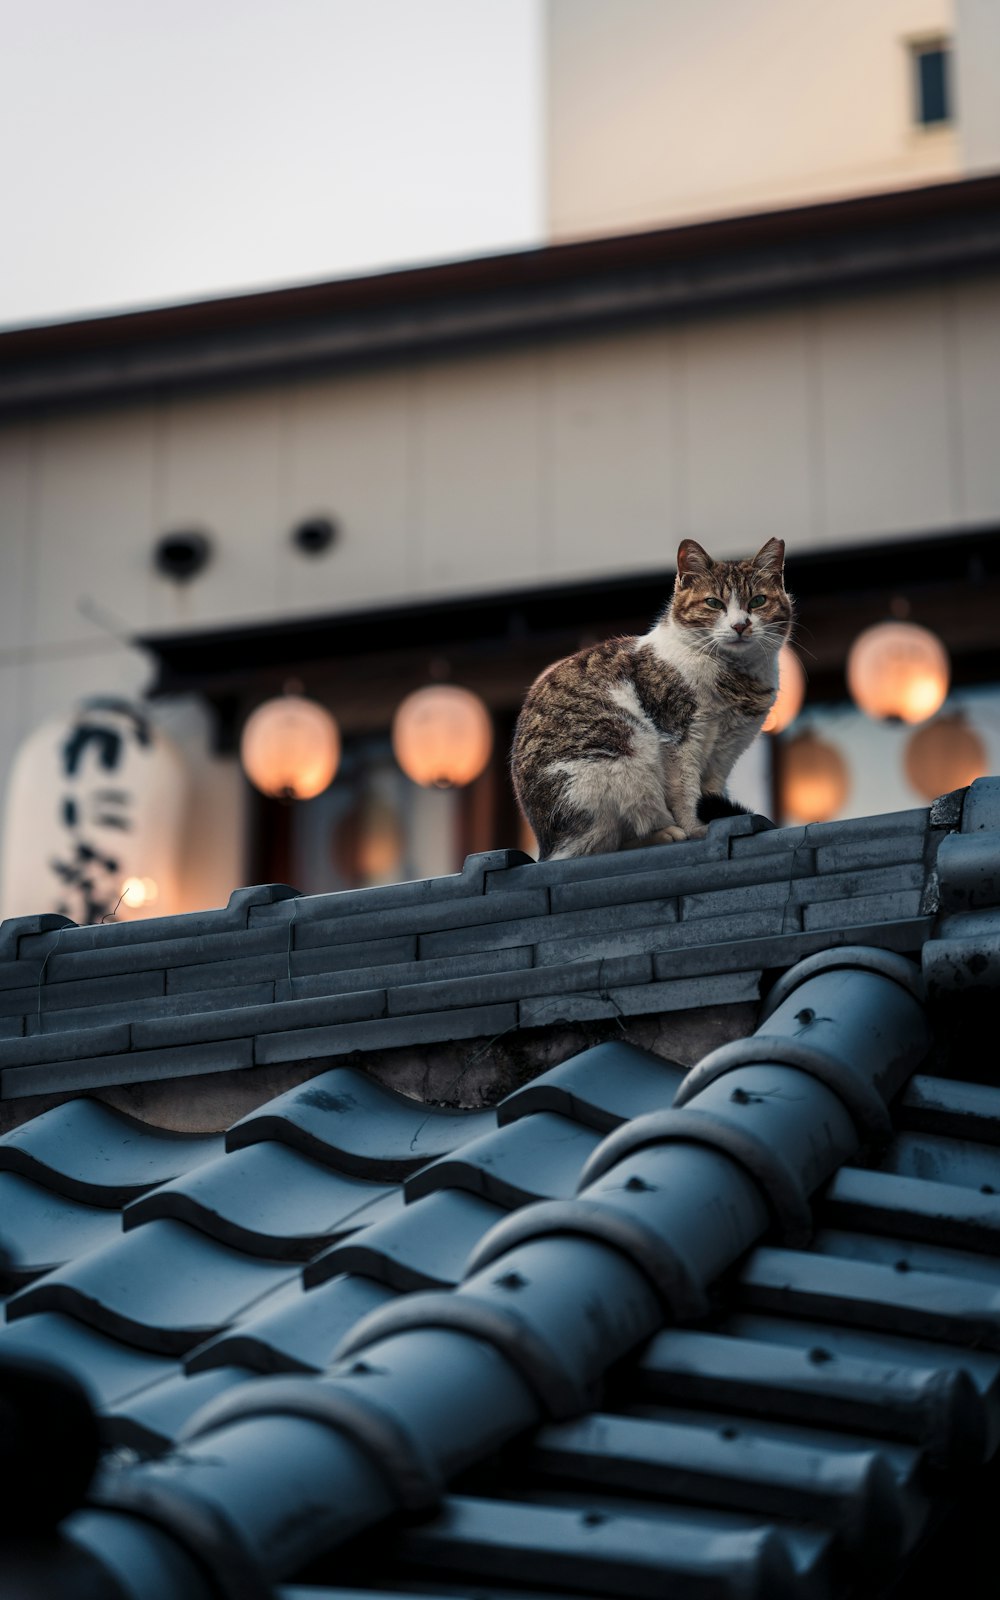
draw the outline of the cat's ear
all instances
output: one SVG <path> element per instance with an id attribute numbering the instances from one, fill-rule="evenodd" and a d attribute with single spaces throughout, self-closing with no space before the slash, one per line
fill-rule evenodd
<path id="1" fill-rule="evenodd" d="M 785 548 L 784 540 L 773 537 L 767 541 L 754 558 L 753 566 L 759 572 L 773 578 L 778 583 L 782 583 Z"/>
<path id="2" fill-rule="evenodd" d="M 680 544 L 677 557 L 677 585 L 682 588 L 687 587 L 695 578 L 707 576 L 714 566 L 712 559 L 702 547 L 693 539 L 685 539 Z"/>

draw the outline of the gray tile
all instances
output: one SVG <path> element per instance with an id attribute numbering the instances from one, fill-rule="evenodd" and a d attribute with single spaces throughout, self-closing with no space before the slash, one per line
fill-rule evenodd
<path id="1" fill-rule="evenodd" d="M 70 1090 L 81 1090 L 118 1084 L 146 1082 L 249 1068 L 254 1062 L 253 1042 L 250 1038 L 191 1044 L 156 1050 L 130 1051 L 114 1055 L 96 1055 L 88 1059 L 66 1061 L 58 1059 L 33 1066 L 6 1069 L 0 1075 L 3 1099 Z"/>
<path id="2" fill-rule="evenodd" d="M 985 1194 L 1000 1194 L 1000 1150 L 997 1146 L 931 1133 L 902 1131 L 878 1155 L 879 1169 L 902 1176 L 919 1178 L 930 1182 L 971 1188 Z"/>
<path id="3" fill-rule="evenodd" d="M 241 1038 L 296 1027 L 306 1028 L 374 1018 L 384 1014 L 386 1003 L 385 991 L 366 989 L 337 995 L 298 999 L 280 1004 L 252 1005 L 233 1010 L 189 1011 L 182 1015 L 134 1023 L 132 1027 L 133 1048 L 140 1050 L 212 1040 Z"/>
<path id="4" fill-rule="evenodd" d="M 752 835 L 734 838 L 731 845 L 731 858 L 739 861 L 759 859 L 771 855 L 789 855 L 806 844 L 806 825 L 777 828 Z"/>
<path id="5" fill-rule="evenodd" d="M 586 939 L 586 955 L 622 954 L 615 948 L 603 949 L 604 940 L 618 930 L 660 926 L 677 921 L 677 901 L 669 899 L 637 903 L 620 907 L 601 907 L 583 911 L 508 921 L 499 921 L 479 927 L 421 935 L 419 944 L 421 957 L 448 956 L 474 950 L 489 950 L 518 945 L 545 942 L 549 944 L 576 942 Z M 564 958 L 575 959 L 575 953 Z"/>
<path id="6" fill-rule="evenodd" d="M 399 1291 L 452 1287 L 462 1279 L 472 1251 L 489 1229 L 507 1213 L 499 1206 L 468 1192 L 447 1188 L 404 1207 L 395 1216 L 354 1233 L 311 1263 L 302 1274 L 307 1288 L 346 1272 L 361 1274 Z"/>
<path id="7" fill-rule="evenodd" d="M 910 890 L 922 890 L 925 877 L 925 870 L 920 860 L 881 868 L 835 872 L 795 882 L 792 887 L 791 903 L 803 905 L 829 901 L 836 901 Z"/>
<path id="8" fill-rule="evenodd" d="M 548 1070 L 501 1101 L 496 1112 L 501 1127 L 539 1111 L 556 1112 L 605 1133 L 627 1120 L 650 1111 L 669 1107 L 687 1069 L 628 1043 L 615 1041 L 599 1044 Z"/>
<path id="9" fill-rule="evenodd" d="M 703 917 L 709 918 L 730 917 L 785 906 L 792 898 L 793 886 L 788 876 L 776 881 L 752 883 L 736 888 L 724 888 L 710 892 L 687 894 L 680 900 L 680 915 L 682 922 Z"/>
<path id="10" fill-rule="evenodd" d="M 253 1379 L 254 1374 L 250 1369 L 232 1366 L 217 1368 L 191 1375 L 180 1371 L 108 1408 L 101 1420 L 102 1437 L 111 1445 L 132 1449 L 143 1456 L 154 1457 L 168 1451 L 188 1420 L 203 1406 L 219 1395 Z"/>
<path id="11" fill-rule="evenodd" d="M 171 1218 L 189 1223 L 234 1248 L 273 1259 L 307 1260 L 336 1239 L 403 1205 L 396 1186 L 343 1176 L 286 1145 L 266 1140 L 226 1154 L 160 1187 L 129 1205 L 123 1219 L 126 1230 L 156 1218 Z"/>
<path id="12" fill-rule="evenodd" d="M 1000 777 L 981 777 L 972 783 L 965 797 L 961 825 L 963 833 L 995 832 L 1000 830 Z"/>
<path id="13" fill-rule="evenodd" d="M 992 1284 L 917 1270 L 898 1271 L 892 1266 L 760 1246 L 752 1252 L 738 1276 L 737 1303 L 748 1308 L 783 1311 L 899 1333 L 979 1345 L 994 1352 L 1000 1349 L 1000 1295 Z"/>
<path id="14" fill-rule="evenodd" d="M 929 820 L 929 806 L 900 812 L 828 822 L 807 824 L 806 842 L 817 847 L 869 841 L 882 838 L 901 838 L 908 834 L 921 834 L 926 831 Z"/>
<path id="15" fill-rule="evenodd" d="M 918 917 L 921 907 L 921 894 L 917 891 L 903 891 L 895 893 L 859 897 L 844 901 L 823 902 L 805 906 L 803 915 L 805 930 L 810 931 L 817 928 L 837 928 L 884 921 L 895 921 Z"/>
<path id="16" fill-rule="evenodd" d="M 759 969 L 783 969 L 808 956 L 839 944 L 872 943 L 883 949 L 907 952 L 918 950 L 933 926 L 932 918 L 926 917 L 842 930 L 815 930 L 809 933 L 779 934 L 764 938 L 740 939 L 664 951 L 653 955 L 654 975 L 660 978 Z"/>
<path id="17" fill-rule="evenodd" d="M 924 1130 L 942 1135 L 954 1135 L 982 1142 L 1000 1144 L 1000 1088 L 921 1075 L 911 1079 L 894 1109 L 897 1126 L 911 1130 Z"/>
<path id="18" fill-rule="evenodd" d="M 112 1022 L 98 1027 L 67 1029 L 51 1037 L 47 1035 L 0 1041 L 0 1068 L 18 1068 L 56 1059 L 70 1061 L 97 1055 L 111 1055 L 128 1051 L 130 1047 L 130 1028 L 128 1022 Z"/>
<path id="19" fill-rule="evenodd" d="M 7 1352 L 49 1361 L 77 1377 L 97 1406 L 109 1406 L 177 1373 L 179 1369 L 176 1361 L 162 1354 L 152 1354 L 90 1328 L 73 1317 L 56 1312 L 41 1312 L 32 1316 L 0 1325 L 0 1357 Z"/>
<path id="20" fill-rule="evenodd" d="M 396 1530 L 387 1548 L 408 1565 L 438 1579 L 452 1572 L 493 1586 L 497 1583 L 557 1584 L 560 1588 L 629 1596 L 672 1595 L 730 1600 L 747 1593 L 776 1600 L 793 1592 L 793 1567 L 784 1542 L 773 1529 L 750 1518 L 692 1507 L 649 1505 L 614 1514 L 588 1506 L 531 1504 L 449 1495 L 440 1514 L 416 1526 Z"/>
<path id="21" fill-rule="evenodd" d="M 199 936 L 166 938 L 153 942 L 136 938 L 118 945 L 104 945 L 65 953 L 56 948 L 46 965 L 46 980 L 53 982 L 183 965 L 199 964 L 270 953 L 284 953 L 287 943 L 286 930 L 265 928 L 258 930 L 239 930 Z M 137 936 L 147 924 L 139 922 L 128 925 Z"/>
<path id="22" fill-rule="evenodd" d="M 159 1354 L 182 1354 L 221 1329 L 292 1274 L 288 1265 L 251 1259 L 177 1222 L 159 1219 L 124 1235 L 38 1280 L 8 1301 L 7 1314 L 10 1321 L 44 1311 L 63 1312 L 110 1336 Z"/>
<path id="23" fill-rule="evenodd" d="M 772 1420 L 790 1419 L 807 1429 L 816 1426 L 931 1444 L 942 1443 L 942 1423 L 947 1421 L 952 1399 L 944 1393 L 932 1366 L 901 1363 L 890 1353 L 872 1355 L 837 1348 L 838 1330 L 812 1325 L 813 1337 L 802 1343 L 750 1336 L 746 1317 L 726 1319 L 740 1327 L 740 1337 L 697 1330 L 671 1329 L 655 1337 L 643 1351 L 630 1380 L 630 1393 L 660 1403 L 728 1408 Z M 935 1416 L 933 1396 L 939 1397 L 940 1412 Z"/>
<path id="24" fill-rule="evenodd" d="M 299 1276 L 274 1292 L 226 1331 L 191 1352 L 186 1361 L 187 1370 L 195 1372 L 235 1363 L 263 1372 L 320 1371 L 331 1362 L 335 1349 L 360 1318 L 396 1296 L 387 1286 L 364 1277 L 343 1275 L 307 1290 Z"/>
<path id="25" fill-rule="evenodd" d="M 797 1516 L 837 1530 L 855 1556 L 888 1558 L 899 1554 L 898 1538 L 904 1515 L 901 1490 L 883 1457 L 870 1447 L 829 1454 L 807 1436 L 796 1442 L 769 1438 L 741 1416 L 721 1423 L 717 1413 L 699 1421 L 598 1414 L 539 1431 L 526 1453 L 525 1463 L 532 1480 L 577 1486 L 582 1499 L 589 1488 L 609 1488 L 619 1493 L 649 1496 L 785 1518 Z"/>
<path id="26" fill-rule="evenodd" d="M 932 1182 L 891 1173 L 843 1167 L 823 1193 L 820 1215 L 827 1224 L 908 1238 L 915 1238 L 961 1250 L 980 1250 L 1000 1254 L 1000 1191 L 988 1195 L 969 1187 Z"/>
<path id="27" fill-rule="evenodd" d="M 99 1026 L 111 1021 L 132 1021 L 144 1023 L 148 1020 L 184 1016 L 200 1011 L 219 1011 L 272 1004 L 275 998 L 273 981 L 203 991 L 195 1004 L 190 996 L 161 994 L 153 998 L 129 1000 L 125 999 L 78 1008 L 43 1013 L 41 1017 L 28 1013 L 26 1033 L 31 1034 L 51 1034 L 66 1028 L 85 1028 Z M 102 980 L 113 985 L 114 980 Z M 133 1030 L 133 1044 L 135 1048 L 135 1034 Z"/>
<path id="28" fill-rule="evenodd" d="M 528 889 L 543 886 L 554 887 L 618 876 L 661 872 L 665 870 L 688 870 L 700 864 L 727 860 L 740 841 L 771 831 L 766 819 L 741 815 L 711 823 L 706 839 L 698 840 L 532 864 L 514 869 L 505 874 L 502 881 L 487 877 L 486 890 L 488 894 L 513 887 Z"/>
<path id="29" fill-rule="evenodd" d="M 339 1067 L 296 1087 L 235 1123 L 225 1137 L 228 1150 L 237 1150 L 264 1140 L 279 1140 L 347 1173 L 387 1182 L 397 1180 L 496 1126 L 493 1112 L 453 1112 L 435 1108 L 389 1091 L 361 1072 Z"/>
<path id="30" fill-rule="evenodd" d="M 817 870 L 821 873 L 855 871 L 885 867 L 906 862 L 922 862 L 925 846 L 925 833 L 921 831 L 904 833 L 898 837 L 890 836 L 831 843 L 816 849 Z"/>
<path id="31" fill-rule="evenodd" d="M 221 1135 L 182 1135 L 162 1131 L 92 1100 L 78 1099 L 54 1107 L 0 1137 L 0 1170 L 24 1174 L 60 1194 L 105 1207 L 121 1205 L 154 1187 L 211 1160 L 224 1149 Z"/>
<path id="32" fill-rule="evenodd" d="M 599 993 L 559 995 L 521 1001 L 519 1011 L 522 1028 L 548 1026 L 555 1023 L 673 1012 L 759 1000 L 760 996 L 761 972 L 739 972 L 693 978 L 682 978 L 632 987 L 612 988 Z"/>
<path id="33" fill-rule="evenodd" d="M 43 981 L 28 987 L 0 991 L 0 1015 L 16 1010 L 46 1017 L 51 1013 L 152 998 L 163 995 L 165 988 L 165 972 L 161 969 L 116 975 L 109 978 L 95 978 L 59 983 L 49 983 L 47 970 L 42 976 Z"/>
<path id="34" fill-rule="evenodd" d="M 321 1062 L 332 1057 L 362 1051 L 409 1047 L 424 1043 L 499 1036 L 517 1026 L 517 1006 L 511 1003 L 363 1022 L 342 1024 L 337 1027 L 302 1029 L 261 1036 L 255 1041 L 255 1061 L 262 1064 L 302 1060 Z"/>
<path id="35" fill-rule="evenodd" d="M 117 1210 L 104 1209 L 56 1194 L 27 1178 L 11 1172 L 0 1172 L 0 1286 L 9 1289 L 17 1288 L 46 1271 L 119 1236 L 121 1232 L 121 1217 Z"/>
<path id="36" fill-rule="evenodd" d="M 507 1208 L 542 1198 L 568 1198 L 575 1194 L 581 1170 L 600 1140 L 598 1133 L 557 1114 L 541 1112 L 462 1145 L 457 1151 L 426 1166 L 405 1181 L 407 1200 L 411 1203 L 444 1188 L 461 1188 Z"/>
<path id="37" fill-rule="evenodd" d="M 515 1000 L 531 995 L 572 992 L 605 987 L 632 966 L 641 981 L 651 975 L 649 958 L 634 957 L 622 962 L 593 959 L 557 966 L 433 982 L 410 984 L 388 992 L 389 1008 L 392 1013 L 404 1015 L 464 1005 L 483 1005 L 502 1000 Z"/>
<path id="38" fill-rule="evenodd" d="M 296 976 L 294 961 L 292 978 L 276 985 L 276 999 L 282 1001 L 315 995 L 346 992 L 360 988 L 397 989 L 405 985 L 444 982 L 467 977 L 480 977 L 495 973 L 522 971 L 532 966 L 533 948 L 526 945 L 435 960 L 412 960 L 369 968 Z"/>
<path id="39" fill-rule="evenodd" d="M 599 930 L 584 937 L 549 939 L 537 946 L 536 965 L 556 965 L 568 961 L 599 957 L 609 958 L 645 952 L 657 953 L 679 951 L 694 947 L 710 947 L 782 933 L 783 916 L 780 908 L 729 916 L 698 918 L 687 924 L 668 921 L 602 935 Z"/>
<path id="40" fill-rule="evenodd" d="M 551 887 L 552 912 L 561 912 L 607 905 L 614 906 L 640 901 L 690 895 L 716 890 L 730 891 L 738 887 L 775 882 L 787 883 L 790 877 L 802 876 L 814 871 L 814 852 L 808 849 L 795 852 L 771 853 L 765 856 L 702 863 L 678 867 L 667 864 L 657 872 L 619 874 L 606 878 L 588 879 Z"/>
<path id="41" fill-rule="evenodd" d="M 509 919 L 543 916 L 548 913 L 549 903 L 547 890 L 541 888 L 507 893 L 499 897 L 481 895 L 465 899 L 455 899 L 435 904 L 422 904 L 356 914 L 346 917 L 317 922 L 293 924 L 293 947 L 299 949 L 411 934 L 422 934 L 445 929 L 457 930 Z"/>
<path id="42" fill-rule="evenodd" d="M 825 1225 L 816 1231 L 810 1243 L 810 1250 L 824 1256 L 891 1267 L 897 1273 L 912 1272 L 934 1274 L 963 1281 L 990 1284 L 1000 1291 L 1000 1257 L 913 1237 L 903 1238 L 896 1236 L 853 1230 L 845 1226 Z"/>

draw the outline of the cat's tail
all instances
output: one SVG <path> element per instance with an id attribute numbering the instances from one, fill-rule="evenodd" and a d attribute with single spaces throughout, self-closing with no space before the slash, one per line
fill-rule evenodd
<path id="1" fill-rule="evenodd" d="M 700 823 L 707 824 L 718 819 L 741 815 L 751 815 L 753 809 L 718 793 L 702 793 L 697 805 L 697 816 Z"/>

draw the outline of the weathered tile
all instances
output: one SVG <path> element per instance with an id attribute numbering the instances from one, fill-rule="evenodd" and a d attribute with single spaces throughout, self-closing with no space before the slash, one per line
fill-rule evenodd
<path id="1" fill-rule="evenodd" d="M 593 1047 L 548 1070 L 503 1099 L 497 1107 L 498 1123 L 502 1126 L 539 1111 L 556 1112 L 604 1133 L 637 1115 L 669 1107 L 687 1069 L 624 1041 L 611 1041 Z"/>
<path id="2" fill-rule="evenodd" d="M 820 902 L 805 906 L 803 913 L 805 931 L 821 928 L 838 928 L 918 917 L 921 907 L 920 891 L 911 890 L 879 895 L 862 896 L 844 901 Z"/>
<path id="3" fill-rule="evenodd" d="M 318 1371 L 328 1366 L 338 1345 L 360 1318 L 396 1296 L 386 1285 L 364 1277 L 343 1274 L 306 1291 L 300 1275 L 289 1281 L 239 1318 L 226 1331 L 193 1350 L 185 1360 L 187 1371 L 194 1372 L 239 1363 L 260 1372 Z"/>
<path id="4" fill-rule="evenodd" d="M 65 1313 L 110 1336 L 159 1354 L 180 1354 L 200 1343 L 292 1274 L 288 1265 L 252 1259 L 215 1241 L 176 1221 L 157 1220 L 124 1235 L 38 1280 L 8 1301 L 7 1314 L 10 1321 L 48 1311 Z"/>
<path id="5" fill-rule="evenodd" d="M 575 1193 L 582 1167 L 601 1139 L 596 1132 L 557 1114 L 542 1112 L 465 1143 L 459 1149 L 421 1168 L 405 1181 L 408 1203 L 445 1188 L 461 1188 L 507 1208 L 541 1198 L 567 1198 Z"/>
<path id="6" fill-rule="evenodd" d="M 264 1141 L 221 1155 L 129 1204 L 122 1218 L 127 1229 L 160 1217 L 187 1222 L 230 1246 L 273 1259 L 307 1260 L 340 1235 L 369 1224 L 384 1213 L 386 1200 L 401 1208 L 402 1201 L 395 1186 L 344 1176 L 284 1144 Z"/>
<path id="7" fill-rule="evenodd" d="M 461 1280 L 473 1250 L 488 1230 L 507 1213 L 499 1206 L 474 1194 L 447 1188 L 401 1208 L 397 1215 L 357 1231 L 318 1257 L 304 1270 L 303 1281 L 308 1288 L 346 1272 L 364 1275 L 399 1291 L 452 1287 Z"/>
<path id="8" fill-rule="evenodd" d="M 233 1151 L 264 1140 L 279 1140 L 345 1172 L 385 1182 L 396 1180 L 496 1126 L 493 1112 L 453 1112 L 431 1107 L 390 1091 L 358 1071 L 340 1067 L 313 1078 L 271 1101 L 234 1124 L 226 1136 L 226 1149 Z"/>
<path id="9" fill-rule="evenodd" d="M 99 1055 L 76 1061 L 56 1060 L 29 1067 L 5 1069 L 0 1075 L 3 1099 L 68 1090 L 80 1090 L 124 1083 L 139 1083 L 248 1068 L 253 1064 L 253 1042 L 250 1038 L 189 1044 L 156 1050 L 130 1051 L 110 1056 Z"/>
<path id="10" fill-rule="evenodd" d="M 383 1019 L 369 1022 L 347 1023 L 334 1027 L 304 1028 L 259 1036 L 255 1042 L 255 1061 L 264 1064 L 300 1060 L 321 1061 L 356 1051 L 381 1050 L 430 1042 L 449 1041 L 502 1034 L 517 1025 L 517 1006 L 510 1003 Z"/>
<path id="11" fill-rule="evenodd" d="M 211 1160 L 223 1150 L 223 1139 L 217 1135 L 179 1135 L 165 1132 L 90 1099 L 76 1099 L 54 1107 L 0 1137 L 0 1170 L 20 1173 L 62 1195 L 105 1207 L 119 1206 L 156 1186 Z"/>
<path id="12" fill-rule="evenodd" d="M 51 1192 L 37 1183 L 16 1173 L 0 1171 L 0 1238 L 3 1244 L 0 1259 L 0 1284 L 9 1290 L 17 1287 L 46 1271 L 107 1242 L 121 1233 L 121 1219 L 118 1212 L 94 1206 Z"/>

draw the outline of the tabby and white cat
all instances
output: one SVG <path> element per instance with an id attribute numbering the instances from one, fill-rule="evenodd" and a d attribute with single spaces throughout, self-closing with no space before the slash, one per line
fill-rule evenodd
<path id="1" fill-rule="evenodd" d="M 680 543 L 673 599 L 647 635 L 612 639 L 587 648 L 547 669 L 529 689 L 515 729 L 511 771 L 519 803 L 538 840 L 541 859 L 556 859 L 704 836 L 709 815 L 742 808 L 705 798 L 721 796 L 734 763 L 758 733 L 778 691 L 778 653 L 791 627 L 792 605 L 783 585 L 784 542 L 772 537 L 751 561 L 714 561 L 694 539 Z"/>

